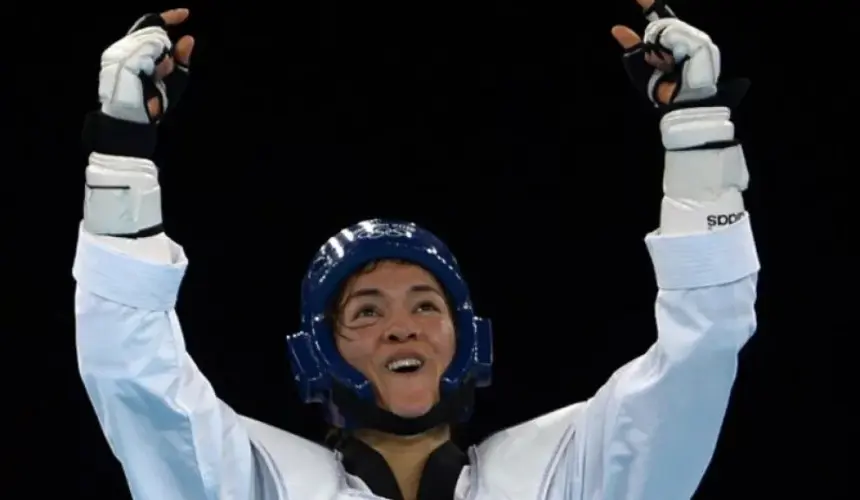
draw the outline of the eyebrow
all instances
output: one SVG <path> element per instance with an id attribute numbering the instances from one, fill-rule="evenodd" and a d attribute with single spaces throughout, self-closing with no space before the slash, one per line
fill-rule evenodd
<path id="1" fill-rule="evenodd" d="M 378 288 L 361 288 L 350 293 L 347 297 L 345 303 L 354 298 L 365 297 L 378 297 L 384 295 Z M 408 293 L 428 293 L 426 292 L 434 293 L 444 298 L 444 294 L 434 286 L 425 284 L 420 284 L 418 285 L 414 285 L 409 289 Z"/>

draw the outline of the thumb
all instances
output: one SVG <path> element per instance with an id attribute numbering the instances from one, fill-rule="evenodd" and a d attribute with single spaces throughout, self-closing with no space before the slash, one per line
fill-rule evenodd
<path id="1" fill-rule="evenodd" d="M 174 47 L 174 57 L 177 63 L 187 67 L 189 64 L 191 54 L 194 47 L 195 40 L 192 36 L 186 35 L 178 40 Z"/>
<path id="2" fill-rule="evenodd" d="M 626 51 L 641 43 L 641 37 L 629 27 L 620 25 L 616 25 L 611 30 L 612 35 L 616 40 Z"/>

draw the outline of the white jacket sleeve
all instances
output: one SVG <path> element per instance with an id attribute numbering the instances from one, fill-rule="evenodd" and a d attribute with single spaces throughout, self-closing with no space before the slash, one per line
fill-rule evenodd
<path id="1" fill-rule="evenodd" d="M 754 307 L 758 264 L 748 216 L 737 223 L 711 233 L 682 236 L 649 235 L 647 242 L 656 270 L 660 287 L 655 306 L 658 340 L 646 353 L 618 370 L 587 404 L 576 427 L 573 445 L 566 454 L 568 481 L 577 490 L 570 498 L 613 500 L 688 500 L 696 490 L 713 455 L 736 374 L 738 353 L 757 328 Z"/>
<path id="2" fill-rule="evenodd" d="M 557 498 L 592 500 L 688 500 L 693 496 L 713 456 L 737 371 L 739 352 L 756 329 L 755 299 L 759 263 L 748 214 L 744 209 L 741 194 L 749 179 L 740 145 L 733 145 L 734 131 L 725 108 L 679 110 L 666 116 L 661 124 L 667 155 L 660 229 L 645 238 L 655 270 L 658 292 L 655 307 L 657 340 L 646 353 L 617 370 L 600 390 L 572 417 L 573 430 L 564 444 L 560 466 L 554 470 L 551 487 Z"/>
<path id="3" fill-rule="evenodd" d="M 249 499 L 255 496 L 255 456 L 246 431 L 235 413 L 218 399 L 212 387 L 187 353 L 174 305 L 187 263 L 183 250 L 164 235 L 133 240 L 93 235 L 81 228 L 73 273 L 78 283 L 75 300 L 78 363 L 83 382 L 112 451 L 121 463 L 134 498 L 142 500 L 188 500 Z"/>

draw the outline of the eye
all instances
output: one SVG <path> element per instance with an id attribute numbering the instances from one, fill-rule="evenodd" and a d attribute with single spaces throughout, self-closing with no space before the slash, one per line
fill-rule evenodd
<path id="1" fill-rule="evenodd" d="M 440 312 L 441 310 L 434 302 L 430 301 L 420 302 L 416 308 L 416 312 Z"/>
<path id="2" fill-rule="evenodd" d="M 353 319 L 367 318 L 371 318 L 375 317 L 379 315 L 378 309 L 374 306 L 370 305 L 366 305 L 359 308 L 353 315 Z"/>

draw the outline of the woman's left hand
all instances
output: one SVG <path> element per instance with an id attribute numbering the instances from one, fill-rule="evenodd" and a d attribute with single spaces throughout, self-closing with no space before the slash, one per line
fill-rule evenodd
<path id="1" fill-rule="evenodd" d="M 679 102 L 707 99 L 716 96 L 717 84 L 720 74 L 720 51 L 707 34 L 674 17 L 665 17 L 649 22 L 642 38 L 628 26 L 615 25 L 610 32 L 625 51 L 625 65 L 634 84 L 656 104 L 667 105 Z M 656 0 L 635 0 L 645 11 L 649 11 Z"/>

